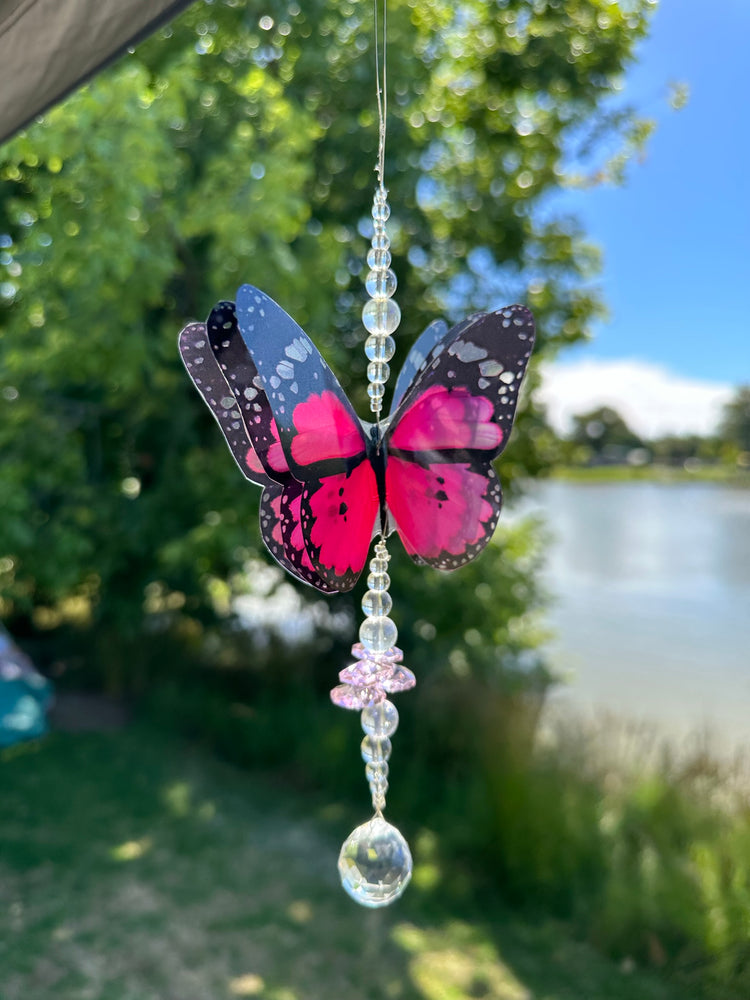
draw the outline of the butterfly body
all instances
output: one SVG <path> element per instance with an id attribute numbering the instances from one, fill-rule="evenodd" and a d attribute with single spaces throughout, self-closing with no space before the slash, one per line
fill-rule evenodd
<path id="1" fill-rule="evenodd" d="M 495 528 L 502 501 L 501 487 L 491 463 L 507 443 L 534 336 L 532 315 L 522 306 L 474 316 L 450 330 L 441 322 L 432 323 L 415 344 L 397 381 L 390 417 L 376 424 L 360 420 L 324 359 L 304 332 L 272 299 L 248 284 L 237 292 L 237 304 L 219 302 L 205 324 L 191 324 L 180 334 L 180 349 L 191 378 L 212 410 L 245 477 L 265 487 L 261 503 L 261 532 L 273 556 L 290 572 L 326 593 L 351 589 L 363 569 L 373 535 L 397 532 L 413 560 L 447 570 L 463 565 L 482 550 Z"/>

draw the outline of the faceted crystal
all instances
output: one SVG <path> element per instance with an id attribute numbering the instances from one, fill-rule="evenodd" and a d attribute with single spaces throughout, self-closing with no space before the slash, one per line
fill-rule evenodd
<path id="1" fill-rule="evenodd" d="M 371 299 L 365 305 L 362 312 L 363 324 L 370 334 L 390 335 L 396 330 L 400 323 L 401 313 L 398 305 L 393 299 Z"/>
<path id="2" fill-rule="evenodd" d="M 392 746 L 390 739 L 386 737 L 375 737 L 367 734 L 363 739 L 361 745 L 361 754 L 362 758 L 366 764 L 376 760 L 386 760 L 391 756 Z"/>
<path id="3" fill-rule="evenodd" d="M 375 908 L 388 905 L 402 894 L 412 875 L 412 860 L 408 844 L 399 831 L 378 814 L 368 822 L 356 828 L 343 844 L 339 858 L 338 867 L 343 887 L 353 900 L 366 907 Z"/>
<path id="4" fill-rule="evenodd" d="M 376 705 L 367 707 L 362 711 L 361 720 L 362 729 L 366 734 L 379 738 L 392 736 L 398 726 L 398 712 L 395 705 L 387 699 Z"/>
<path id="5" fill-rule="evenodd" d="M 373 653 L 379 653 L 387 650 L 395 644 L 398 634 L 395 623 L 388 617 L 371 617 L 366 618 L 360 626 L 359 637 L 364 646 Z"/>
<path id="6" fill-rule="evenodd" d="M 389 693 L 399 693 L 413 688 L 416 684 L 416 679 L 414 673 L 407 668 L 399 664 L 394 669 L 392 675 L 382 681 L 383 686 L 385 691 Z"/>
<path id="7" fill-rule="evenodd" d="M 368 295 L 375 299 L 383 299 L 392 297 L 396 290 L 397 286 L 397 279 L 395 273 L 389 269 L 382 269 L 378 268 L 370 271 L 366 279 L 365 285 Z"/>
<path id="8" fill-rule="evenodd" d="M 378 661 L 385 661 L 391 663 L 400 663 L 403 659 L 403 651 L 397 647 L 393 647 L 385 651 L 375 654 L 366 649 L 361 642 L 353 644 L 351 651 L 352 655 L 357 659 L 372 658 Z"/>
<path id="9" fill-rule="evenodd" d="M 385 690 L 385 681 L 390 681 L 394 673 L 393 665 L 385 661 L 381 662 L 367 658 L 359 660 L 340 671 L 339 678 L 342 683 L 351 685 L 356 688 L 362 688 L 374 685 L 380 686 Z"/>
<path id="10" fill-rule="evenodd" d="M 386 362 L 378 361 L 373 361 L 368 364 L 367 371 L 367 376 L 369 381 L 375 383 L 386 383 L 390 375 L 390 370 L 389 366 Z"/>
<path id="11" fill-rule="evenodd" d="M 384 700 L 385 694 L 383 688 L 375 685 L 368 687 L 355 687 L 346 683 L 339 685 L 331 690 L 330 695 L 332 702 L 339 707 L 352 710 L 362 711 Z"/>
<path id="12" fill-rule="evenodd" d="M 362 600 L 361 607 L 365 615 L 375 617 L 387 615 L 392 607 L 392 600 L 390 596 L 387 592 L 367 591 Z"/>

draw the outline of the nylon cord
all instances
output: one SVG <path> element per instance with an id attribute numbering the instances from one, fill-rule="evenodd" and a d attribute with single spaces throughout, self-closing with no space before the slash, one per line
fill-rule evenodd
<path id="1" fill-rule="evenodd" d="M 373 0 L 375 43 L 375 58 L 377 102 L 379 121 L 379 134 L 378 157 L 376 169 L 380 186 L 384 186 L 387 109 L 387 0 L 382 0 L 383 11 L 382 16 L 383 27 L 382 52 L 382 80 L 381 76 L 381 62 L 379 50 L 379 31 L 378 0 Z"/>

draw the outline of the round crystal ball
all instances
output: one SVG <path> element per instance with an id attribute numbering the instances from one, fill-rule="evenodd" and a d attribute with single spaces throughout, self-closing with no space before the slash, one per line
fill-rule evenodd
<path id="1" fill-rule="evenodd" d="M 393 735 L 398 727 L 399 716 L 395 705 L 387 699 L 378 704 L 366 707 L 362 712 L 361 723 L 363 731 L 369 736 L 373 736 L 379 739 Z"/>
<path id="2" fill-rule="evenodd" d="M 344 890 L 360 905 L 371 908 L 386 906 L 398 898 L 403 892 L 411 878 L 412 870 L 412 859 L 408 844 L 400 832 L 381 816 L 376 815 L 368 822 L 356 828 L 343 844 L 338 861 L 338 868 Z"/>

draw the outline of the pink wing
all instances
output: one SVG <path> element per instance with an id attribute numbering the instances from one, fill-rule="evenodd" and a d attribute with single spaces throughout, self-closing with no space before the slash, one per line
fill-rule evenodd
<path id="1" fill-rule="evenodd" d="M 315 571 L 328 586 L 342 592 L 352 588 L 364 566 L 380 508 L 377 480 L 368 456 L 368 441 L 362 426 L 338 382 L 309 338 L 284 310 L 259 290 L 244 284 L 237 293 L 237 317 L 243 340 L 257 369 L 278 429 L 281 446 L 292 475 L 303 485 L 300 501 L 300 516 L 305 547 Z"/>
<path id="2" fill-rule="evenodd" d="M 506 446 L 514 418 L 520 385 L 533 347 L 534 329 L 532 314 L 522 306 L 512 306 L 498 312 L 477 317 L 450 332 L 433 353 L 433 359 L 423 368 L 399 405 L 384 439 L 387 451 L 385 485 L 387 505 L 408 553 L 415 559 L 445 570 L 455 569 L 474 558 L 486 545 L 496 526 L 502 503 L 502 490 L 491 463 Z"/>
<path id="3" fill-rule="evenodd" d="M 233 302 L 220 302 L 212 311 L 206 324 L 191 324 L 182 331 L 179 341 L 180 351 L 191 378 L 214 414 L 234 457 L 247 479 L 264 486 L 260 504 L 261 535 L 269 551 L 281 566 L 297 578 L 326 593 L 333 591 L 315 571 L 304 546 L 299 518 L 302 486 L 290 473 L 279 439 L 279 433 L 262 384 L 237 328 Z"/>

